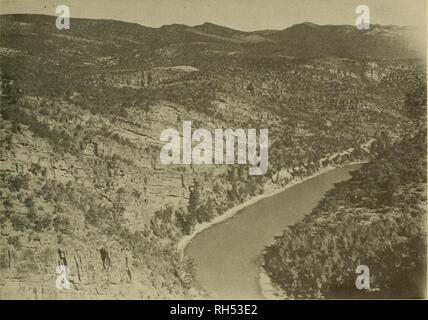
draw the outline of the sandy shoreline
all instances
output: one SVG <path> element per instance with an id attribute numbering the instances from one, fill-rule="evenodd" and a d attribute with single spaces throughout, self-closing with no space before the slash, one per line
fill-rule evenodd
<path id="1" fill-rule="evenodd" d="M 263 267 L 264 266 L 260 266 L 259 280 L 260 292 L 263 297 L 268 300 L 283 300 L 288 299 L 279 286 L 272 282 L 271 278 Z"/>
<path id="2" fill-rule="evenodd" d="M 284 187 L 280 187 L 272 184 L 268 184 L 265 189 L 264 193 L 256 196 L 228 210 L 221 215 L 215 217 L 212 221 L 199 224 L 195 225 L 194 231 L 189 235 L 184 236 L 177 244 L 177 249 L 183 259 L 184 255 L 184 251 L 188 245 L 197 234 L 203 231 L 211 226 L 224 221 L 234 216 L 238 212 L 243 209 L 263 199 L 273 196 L 307 180 L 323 174 L 339 167 L 340 166 L 328 166 L 319 170 L 313 174 L 302 179 L 296 178 L 291 181 Z M 364 163 L 366 161 L 357 161 L 346 164 L 345 166 Z"/>

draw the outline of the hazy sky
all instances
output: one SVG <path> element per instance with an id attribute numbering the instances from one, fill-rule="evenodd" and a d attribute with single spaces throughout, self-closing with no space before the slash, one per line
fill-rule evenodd
<path id="1" fill-rule="evenodd" d="M 264 29 L 283 29 L 297 23 L 308 21 L 320 24 L 347 24 L 354 25 L 356 17 L 355 8 L 359 5 L 364 4 L 370 8 L 371 18 L 371 23 L 403 25 L 426 25 L 426 0 L 0 0 L 0 13 L 39 13 L 51 15 L 56 15 L 56 6 L 63 4 L 70 6 L 71 17 L 112 19 L 138 23 L 146 26 L 157 27 L 167 24 L 178 23 L 193 25 L 201 24 L 207 21 L 236 29 L 248 31 Z"/>

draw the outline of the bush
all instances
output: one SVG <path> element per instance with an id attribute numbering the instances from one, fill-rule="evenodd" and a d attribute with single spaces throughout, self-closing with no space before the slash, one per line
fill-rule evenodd
<path id="1" fill-rule="evenodd" d="M 20 240 L 18 236 L 9 236 L 7 239 L 8 244 L 13 246 L 16 249 L 20 249 L 21 247 L 21 245 Z"/>
<path id="2" fill-rule="evenodd" d="M 48 214 L 44 214 L 39 217 L 37 217 L 34 223 L 34 230 L 38 232 L 49 228 L 52 222 L 52 215 Z"/>
<path id="3" fill-rule="evenodd" d="M 31 228 L 31 223 L 29 219 L 25 216 L 20 214 L 11 214 L 10 219 L 11 222 L 14 229 L 18 231 L 23 231 L 28 228 Z"/>
<path id="4" fill-rule="evenodd" d="M 69 217 L 63 214 L 58 214 L 53 220 L 53 225 L 56 231 L 66 234 L 70 234 L 72 232 L 71 227 L 71 223 Z"/>
<path id="5" fill-rule="evenodd" d="M 10 191 L 15 192 L 19 192 L 21 188 L 28 189 L 28 185 L 29 179 L 28 174 L 23 174 L 21 173 L 16 176 L 10 177 L 8 181 L 8 187 Z"/>

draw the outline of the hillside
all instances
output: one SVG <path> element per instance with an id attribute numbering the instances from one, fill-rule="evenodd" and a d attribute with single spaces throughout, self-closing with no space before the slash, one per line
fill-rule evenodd
<path id="1" fill-rule="evenodd" d="M 322 200 L 315 209 L 300 222 L 285 230 L 283 235 L 277 237 L 274 244 L 266 248 L 264 255 L 264 266 L 273 281 L 278 284 L 288 298 L 389 298 L 420 299 L 426 296 L 426 244 L 426 127 L 394 143 L 386 137 L 373 145 L 373 155 L 369 163 L 364 165 L 360 170 L 353 172 L 350 180 L 336 185 Z M 358 290 L 355 286 L 355 270 L 359 264 L 370 267 L 370 290 Z"/>
<path id="2" fill-rule="evenodd" d="M 387 133 L 395 140 L 413 129 L 413 116 L 423 116 L 418 103 L 406 103 L 425 89 L 425 66 L 412 51 L 395 38 L 389 42 L 390 51 L 377 57 L 364 51 L 348 54 L 352 48 L 338 50 L 335 36 L 323 38 L 332 51 L 320 54 L 317 43 L 307 51 L 311 42 L 325 26 L 304 26 L 306 39 L 300 36 L 300 25 L 281 31 L 245 33 L 210 24 L 193 27 L 175 25 L 153 28 L 112 20 L 71 19 L 71 29 L 59 31 L 55 27 L 55 17 L 36 15 L 0 15 L 1 122 L 0 131 L 0 297 L 51 298 L 193 298 L 202 295 L 194 287 L 191 261 L 182 261 L 175 247 L 183 235 L 191 233 L 196 223 L 208 221 L 235 205 L 263 192 L 266 186 L 282 186 L 294 178 L 308 175 L 323 167 L 368 158 L 367 151 L 360 146 Z M 192 121 L 195 128 L 269 128 L 269 172 L 263 176 L 249 176 L 247 166 L 164 166 L 159 159 L 161 131 L 167 128 L 181 129 L 184 120 Z M 66 292 L 55 290 L 55 269 L 60 263 L 70 265 L 72 288 Z M 352 40 L 345 40 L 347 27 L 337 26 L 339 36 L 348 43 L 367 38 L 365 34 L 354 34 Z M 375 33 L 371 45 L 389 39 Z M 352 150 L 342 157 L 332 155 L 345 150 Z"/>

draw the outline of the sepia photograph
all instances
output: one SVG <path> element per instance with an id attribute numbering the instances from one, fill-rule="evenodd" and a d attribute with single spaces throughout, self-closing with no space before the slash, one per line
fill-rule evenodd
<path id="1" fill-rule="evenodd" d="M 258 300 L 427 300 L 427 0 L 120 0 L 0 0 L 0 300 L 179 300 L 165 311 L 168 315 L 202 317 L 233 315 L 261 316 Z M 196 301 L 213 301 L 211 305 L 191 304 Z M 228 305 L 238 299 L 248 303 Z"/>

